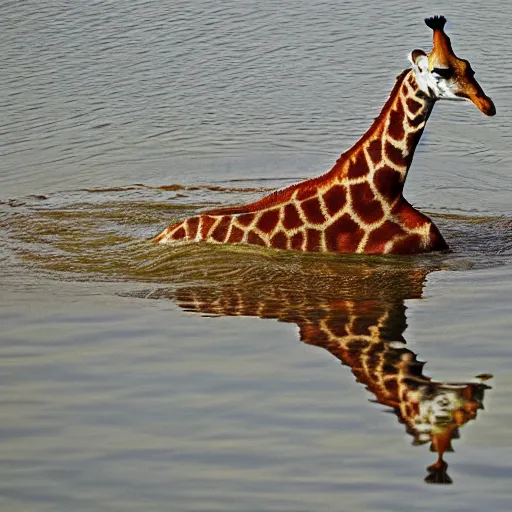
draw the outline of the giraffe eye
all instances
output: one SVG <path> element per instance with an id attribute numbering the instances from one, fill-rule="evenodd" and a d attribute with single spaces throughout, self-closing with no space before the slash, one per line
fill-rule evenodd
<path id="1" fill-rule="evenodd" d="M 437 74 L 440 78 L 447 79 L 451 78 L 454 74 L 454 70 L 450 68 L 433 68 L 432 71 L 433 74 Z"/>

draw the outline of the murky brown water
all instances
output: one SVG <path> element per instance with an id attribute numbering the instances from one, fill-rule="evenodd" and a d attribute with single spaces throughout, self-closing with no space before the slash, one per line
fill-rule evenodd
<path id="1" fill-rule="evenodd" d="M 427 7 L 394 0 L 377 9 L 354 2 L 283 2 L 276 6 L 249 2 L 211 2 L 5 3 L 0 9 L 1 122 L 0 217 L 0 418 L 0 505 L 4 510 L 117 510 L 258 511 L 409 510 L 412 502 L 417 510 L 510 510 L 512 354 L 511 344 L 512 236 L 509 84 L 512 68 L 506 56 L 510 38 L 510 4 L 495 0 L 478 9 L 470 2 L 434 3 Z M 485 119 L 473 106 L 447 103 L 436 106 L 407 181 L 406 198 L 434 218 L 453 250 L 450 254 L 403 258 L 306 255 L 247 247 L 155 246 L 148 240 L 170 221 L 207 207 L 252 201 L 265 192 L 322 172 L 366 129 L 386 97 L 410 50 L 431 45 L 423 17 L 440 12 L 453 22 L 449 29 L 456 52 L 470 60 L 481 84 L 497 105 L 497 117 Z"/>

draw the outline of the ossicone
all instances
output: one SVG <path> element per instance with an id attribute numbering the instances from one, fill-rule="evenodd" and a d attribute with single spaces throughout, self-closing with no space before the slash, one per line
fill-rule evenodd
<path id="1" fill-rule="evenodd" d="M 434 16 L 430 18 L 427 18 L 424 20 L 427 26 L 433 30 L 437 29 L 442 31 L 443 30 L 447 20 L 444 16 Z"/>

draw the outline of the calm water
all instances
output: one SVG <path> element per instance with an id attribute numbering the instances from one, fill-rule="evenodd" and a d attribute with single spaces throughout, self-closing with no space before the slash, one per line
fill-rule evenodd
<path id="1" fill-rule="evenodd" d="M 57 510 L 298 511 L 381 511 L 418 510 L 509 510 L 512 499 L 512 343 L 512 177 L 510 80 L 511 3 L 490 0 L 484 9 L 468 1 L 417 3 L 393 0 L 377 8 L 357 2 L 146 1 L 125 2 L 4 2 L 0 4 L 0 380 L 0 509 L 27 511 Z M 376 258 L 293 254 L 238 247 L 155 247 L 148 240 L 171 221 L 206 207 L 252 201 L 265 192 L 322 172 L 370 126 L 413 48 L 431 49 L 431 35 L 422 18 L 443 13 L 452 23 L 448 28 L 457 55 L 470 60 L 485 91 L 496 103 L 498 115 L 487 119 L 471 104 L 437 104 L 417 153 L 406 187 L 406 198 L 435 219 L 454 252 L 410 258 Z M 407 423 L 417 397 L 422 396 L 421 422 Z M 444 463 L 433 466 L 442 451 Z"/>

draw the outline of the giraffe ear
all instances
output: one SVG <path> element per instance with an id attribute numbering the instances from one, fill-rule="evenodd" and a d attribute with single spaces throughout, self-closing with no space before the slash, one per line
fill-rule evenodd
<path id="1" fill-rule="evenodd" d="M 423 70 L 420 66 L 423 60 L 423 57 L 425 57 L 428 55 L 422 50 L 413 50 L 409 55 L 409 60 L 412 65 L 420 68 L 420 71 L 424 71 Z"/>
<path id="2" fill-rule="evenodd" d="M 425 72 L 428 68 L 428 61 L 427 54 L 423 50 L 419 49 L 414 49 L 409 55 L 409 60 L 414 67 L 418 68 L 420 72 Z"/>

